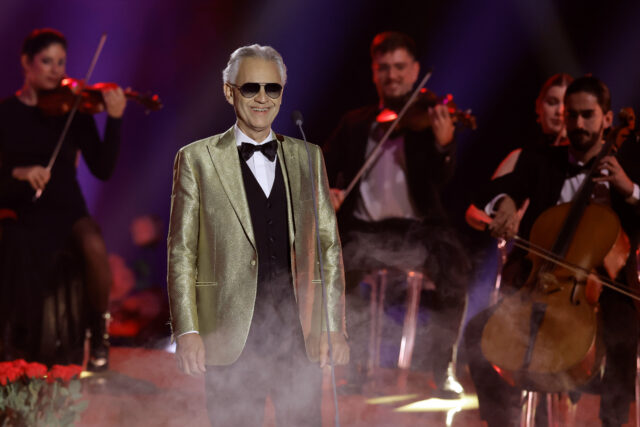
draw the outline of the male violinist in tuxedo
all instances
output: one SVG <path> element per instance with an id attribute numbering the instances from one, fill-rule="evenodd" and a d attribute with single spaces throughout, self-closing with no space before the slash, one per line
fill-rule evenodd
<path id="1" fill-rule="evenodd" d="M 177 342 L 177 361 L 185 374 L 205 375 L 208 414 L 213 426 L 261 426 L 266 395 L 271 396 L 279 425 L 321 426 L 321 369 L 310 361 L 320 361 L 321 366 L 327 363 L 330 330 L 334 362 L 345 365 L 349 356 L 344 334 L 344 282 L 340 242 L 321 151 L 317 146 L 274 133 L 270 127 L 280 108 L 287 70 L 280 54 L 270 47 L 255 44 L 234 50 L 223 73 L 225 99 L 235 108 L 236 124 L 225 132 L 193 143 L 180 149 L 175 160 L 171 215 L 168 239 L 168 283 L 172 330 Z M 318 200 L 321 252 L 317 252 L 313 198 Z M 323 310 L 320 257 L 324 268 L 328 314 Z M 311 176 L 315 179 L 316 195 L 312 194 Z M 307 148 L 311 154 L 312 166 L 308 163 Z"/>
<path id="2" fill-rule="evenodd" d="M 516 234 L 527 238 L 534 222 L 543 211 L 557 204 L 571 202 L 584 181 L 590 161 L 594 160 L 601 150 L 604 131 L 611 126 L 612 118 L 610 92 L 606 85 L 594 77 L 586 76 L 577 79 L 570 84 L 565 95 L 565 119 L 570 146 L 552 147 L 547 150 L 523 150 L 514 171 L 490 183 L 475 205 L 485 207 L 485 212 L 493 217 L 488 229 L 495 236 L 509 239 Z M 599 297 L 606 357 L 606 363 L 603 378 L 595 378 L 589 389 L 601 393 L 600 417 L 604 426 L 618 426 L 627 422 L 630 404 L 634 399 L 635 362 L 639 327 L 635 305 L 629 297 L 605 287 Z M 639 239 L 640 221 L 640 169 L 636 158 L 631 157 L 624 144 L 617 156 L 607 155 L 599 164 L 600 174 L 593 179 L 596 183 L 592 197 L 594 202 L 609 205 L 618 216 L 631 245 L 631 254 L 635 254 Z M 465 339 L 472 377 L 478 394 L 481 416 L 491 426 L 503 426 L 514 425 L 520 398 L 520 390 L 507 384 L 493 369 L 481 352 L 480 344 L 484 326 L 491 314 L 491 308 L 473 318 L 468 324 Z M 524 251 L 516 249 L 510 255 L 507 265 L 515 271 L 511 285 L 517 287 L 522 286 L 531 268 L 524 258 Z M 636 288 L 638 284 L 636 256 L 629 256 L 616 280 Z M 528 198 L 531 202 L 521 221 L 516 209 Z"/>
<path id="3" fill-rule="evenodd" d="M 343 192 L 385 132 L 376 118 L 383 109 L 399 112 L 410 96 L 420 71 L 415 41 L 407 35 L 397 32 L 384 32 L 375 36 L 370 47 L 373 80 L 380 102 L 347 113 L 324 146 L 334 205 L 338 208 L 338 220 L 344 251 L 347 288 L 347 326 L 350 332 L 351 348 L 351 362 L 345 393 L 359 393 L 366 378 L 367 340 L 369 336 L 366 299 L 359 295 L 359 284 L 365 275 L 380 269 L 395 271 L 415 270 L 426 274 L 436 287 L 436 296 L 429 322 L 429 340 L 418 340 L 414 354 L 430 359 L 428 369 L 433 372 L 438 394 L 442 397 L 454 398 L 463 390 L 454 375 L 452 360 L 465 305 L 466 286 L 470 266 L 464 250 L 448 221 L 439 193 L 453 174 L 455 153 L 454 126 L 448 110 L 444 105 L 437 105 L 425 112 L 431 126 L 421 130 L 408 130 L 392 135 L 386 142 L 378 159 L 346 198 Z M 427 341 L 431 343 L 429 350 L 419 347 Z"/>

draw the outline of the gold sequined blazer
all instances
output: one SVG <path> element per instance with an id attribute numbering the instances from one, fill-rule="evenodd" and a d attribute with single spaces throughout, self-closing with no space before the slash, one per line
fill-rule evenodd
<path id="1" fill-rule="evenodd" d="M 194 142 L 180 149 L 175 159 L 168 240 L 168 289 L 173 337 L 188 331 L 198 331 L 204 339 L 206 365 L 225 365 L 233 363 L 239 356 L 245 344 L 251 322 L 257 287 L 257 252 L 234 133 L 232 127 L 227 132 Z M 310 337 L 318 337 L 326 328 L 322 306 L 322 295 L 309 169 L 305 143 L 310 150 L 319 208 L 319 226 L 328 304 L 330 331 L 344 331 L 344 277 L 341 248 L 335 216 L 329 197 L 329 188 L 321 150 L 316 146 L 297 139 L 278 135 L 278 157 L 285 181 L 293 288 L 309 353 Z"/>

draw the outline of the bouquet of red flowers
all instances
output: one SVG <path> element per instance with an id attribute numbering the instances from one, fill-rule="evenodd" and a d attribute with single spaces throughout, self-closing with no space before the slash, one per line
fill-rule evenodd
<path id="1" fill-rule="evenodd" d="M 75 365 L 62 366 L 54 365 L 49 371 L 45 365 L 38 363 L 28 363 L 21 359 L 10 362 L 0 362 L 0 426 L 67 426 L 72 425 L 86 408 L 88 401 L 80 401 L 82 396 L 78 377 L 82 370 L 81 366 Z"/>

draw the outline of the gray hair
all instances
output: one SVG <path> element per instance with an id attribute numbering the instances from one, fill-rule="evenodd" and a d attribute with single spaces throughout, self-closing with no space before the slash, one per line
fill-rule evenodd
<path id="1" fill-rule="evenodd" d="M 280 54 L 275 49 L 270 46 L 262 46 L 258 44 L 252 44 L 254 45 L 244 46 L 237 49 L 232 53 L 226 67 L 222 72 L 223 82 L 234 84 L 237 77 L 240 61 L 245 58 L 259 58 L 264 60 L 274 62 L 277 66 L 283 86 L 286 82 L 286 67 Z"/>

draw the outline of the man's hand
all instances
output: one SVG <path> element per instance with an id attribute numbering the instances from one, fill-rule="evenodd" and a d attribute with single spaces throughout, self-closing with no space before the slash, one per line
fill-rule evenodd
<path id="1" fill-rule="evenodd" d="M 521 217 L 518 212 L 515 202 L 510 197 L 505 195 L 499 202 L 498 208 L 492 221 L 489 225 L 489 230 L 494 237 L 498 238 L 511 239 L 517 234 Z"/>
<path id="2" fill-rule="evenodd" d="M 350 349 L 342 332 L 330 332 L 334 364 L 339 365 L 345 365 L 348 363 L 350 354 Z M 320 367 L 326 366 L 329 362 L 329 348 L 327 334 L 323 333 L 321 338 L 320 349 Z"/>
<path id="3" fill-rule="evenodd" d="M 334 210 L 338 211 L 339 208 L 342 204 L 344 200 L 344 191 L 339 189 L 334 188 L 330 188 L 330 197 Z"/>
<path id="4" fill-rule="evenodd" d="M 594 178 L 594 182 L 609 182 L 611 186 L 623 196 L 626 198 L 632 195 L 634 186 L 633 183 L 619 163 L 615 156 L 605 156 L 602 160 L 598 168 L 607 170 L 610 174 Z"/>
<path id="5" fill-rule="evenodd" d="M 204 374 L 206 370 L 204 362 L 205 351 L 203 341 L 201 337 L 198 333 L 187 333 L 177 338 L 177 342 L 176 357 L 180 370 L 186 374 L 196 376 Z"/>
<path id="6" fill-rule="evenodd" d="M 455 128 L 448 109 L 445 105 L 439 104 L 428 110 L 428 114 L 436 142 L 443 147 L 452 142 L 454 134 Z"/>
<path id="7" fill-rule="evenodd" d="M 48 169 L 39 165 L 33 166 L 17 167 L 12 170 L 12 175 L 15 179 L 29 182 L 29 183 L 34 190 L 43 190 L 50 179 L 51 175 Z"/>
<path id="8" fill-rule="evenodd" d="M 314 334 L 310 335 L 307 339 L 307 346 L 311 360 L 318 361 L 320 362 L 320 367 L 323 367 L 327 365 L 329 361 L 329 349 L 327 335 L 324 331 L 320 337 Z M 350 350 L 345 338 L 342 332 L 330 332 L 334 360 L 334 364 L 343 365 L 348 363 Z"/>

